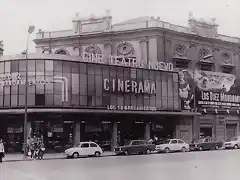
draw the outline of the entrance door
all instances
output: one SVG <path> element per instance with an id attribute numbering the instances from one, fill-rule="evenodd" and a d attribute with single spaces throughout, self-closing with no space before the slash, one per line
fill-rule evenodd
<path id="1" fill-rule="evenodd" d="M 237 134 L 237 124 L 226 124 L 226 137 L 228 142 L 231 138 L 236 136 Z"/>
<path id="2" fill-rule="evenodd" d="M 204 124 L 200 125 L 200 136 L 203 137 L 208 137 L 206 136 L 212 137 L 212 133 L 213 129 L 211 124 Z"/>

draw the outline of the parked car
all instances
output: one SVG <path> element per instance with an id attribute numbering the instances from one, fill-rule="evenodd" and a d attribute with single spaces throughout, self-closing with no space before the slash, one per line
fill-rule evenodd
<path id="1" fill-rule="evenodd" d="M 152 144 L 150 144 L 145 140 L 130 140 L 132 141 L 128 141 L 123 145 L 125 146 L 120 146 L 114 149 L 114 150 L 116 154 L 116 155 L 125 154 L 123 155 L 136 154 L 151 154 L 151 152 L 155 150 L 156 145 Z"/>
<path id="2" fill-rule="evenodd" d="M 190 144 L 190 149 L 191 151 L 198 150 L 202 151 L 203 150 L 212 150 L 216 149 L 217 150 L 222 147 L 223 147 L 223 142 L 219 141 L 218 142 L 215 138 L 209 137 L 204 137 L 206 138 L 202 138 L 198 140 L 193 143 Z"/>
<path id="3" fill-rule="evenodd" d="M 75 158 L 87 156 L 95 156 L 100 157 L 103 152 L 99 145 L 94 142 L 80 142 L 78 143 L 73 147 L 66 150 L 65 151 L 65 157 L 70 157 Z"/>
<path id="4" fill-rule="evenodd" d="M 240 136 L 236 136 L 238 137 L 234 137 L 229 141 L 224 143 L 224 147 L 227 149 L 236 149 L 240 148 Z"/>
<path id="5" fill-rule="evenodd" d="M 156 145 L 156 150 L 159 152 L 166 152 L 164 153 L 175 152 L 180 151 L 185 152 L 189 151 L 189 144 L 188 144 L 181 139 L 167 139 L 169 140 L 164 140 L 166 141 L 160 144 Z"/>

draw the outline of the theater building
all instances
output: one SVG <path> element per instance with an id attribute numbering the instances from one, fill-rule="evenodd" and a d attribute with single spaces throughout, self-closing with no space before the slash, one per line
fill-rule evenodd
<path id="1" fill-rule="evenodd" d="M 48 149 L 52 149 L 80 141 L 93 140 L 111 149 L 129 139 L 148 139 L 154 135 L 164 138 L 168 137 L 183 138 L 187 143 L 191 141 L 193 136 L 212 136 L 218 139 L 225 140 L 239 134 L 239 123 L 238 80 L 240 76 L 239 65 L 239 38 L 218 34 L 218 27 L 214 19 L 209 22 L 202 20 L 197 20 L 189 14 L 189 27 L 178 26 L 153 17 L 141 17 L 112 25 L 112 16 L 82 18 L 74 17 L 72 29 L 59 31 L 47 31 L 39 30 L 34 41 L 36 45 L 36 54 L 29 56 L 28 64 L 29 88 L 28 98 L 29 118 L 28 126 L 29 134 L 42 135 Z M 1 133 L 11 142 L 9 146 L 23 142 L 24 94 L 25 55 L 11 57 L 3 56 L 1 60 L 1 73 L 4 80 L 0 94 Z M 9 82 L 9 78 L 15 77 L 14 82 Z"/>
<path id="2" fill-rule="evenodd" d="M 156 135 L 160 137 L 176 137 L 183 133 L 186 140 L 189 141 L 191 137 L 191 126 L 185 128 L 184 122 L 190 124 L 194 113 L 188 112 L 181 112 L 178 83 L 178 73 L 173 71 L 172 66 L 165 64 L 166 70 L 156 70 L 151 66 L 139 67 L 137 68 L 130 65 L 124 65 L 120 62 L 116 65 L 101 63 L 98 61 L 93 62 L 88 58 L 75 57 L 58 55 L 30 55 L 28 57 L 28 127 L 29 135 L 43 137 L 47 150 L 55 150 L 79 141 L 86 141 L 90 140 L 98 142 L 101 146 L 107 146 L 106 144 L 111 143 L 112 148 L 118 144 L 121 144 L 130 139 L 150 139 L 151 136 Z M 23 140 L 24 107 L 25 101 L 25 55 L 14 56 L 2 56 L 0 64 L 0 129 L 1 135 L 8 144 L 6 146 L 9 151 L 20 151 Z"/>

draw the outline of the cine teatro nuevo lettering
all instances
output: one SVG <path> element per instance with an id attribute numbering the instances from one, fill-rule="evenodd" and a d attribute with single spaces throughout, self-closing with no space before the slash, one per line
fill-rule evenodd
<path id="1" fill-rule="evenodd" d="M 172 63 L 160 62 L 148 62 L 147 65 L 144 61 L 138 60 L 136 58 L 120 56 L 115 56 L 103 57 L 105 56 L 101 54 L 97 54 L 89 53 L 84 52 L 82 57 L 84 62 L 92 63 L 105 64 L 111 65 L 128 67 L 139 68 L 143 68 L 155 70 L 168 71 L 173 71 L 173 65 Z"/>

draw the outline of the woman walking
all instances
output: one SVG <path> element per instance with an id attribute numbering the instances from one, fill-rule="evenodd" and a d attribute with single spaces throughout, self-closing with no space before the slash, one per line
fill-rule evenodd
<path id="1" fill-rule="evenodd" d="M 2 141 L 2 139 L 0 139 L 0 163 L 2 163 L 2 159 L 4 156 L 5 151 L 4 150 L 4 145 Z"/>

